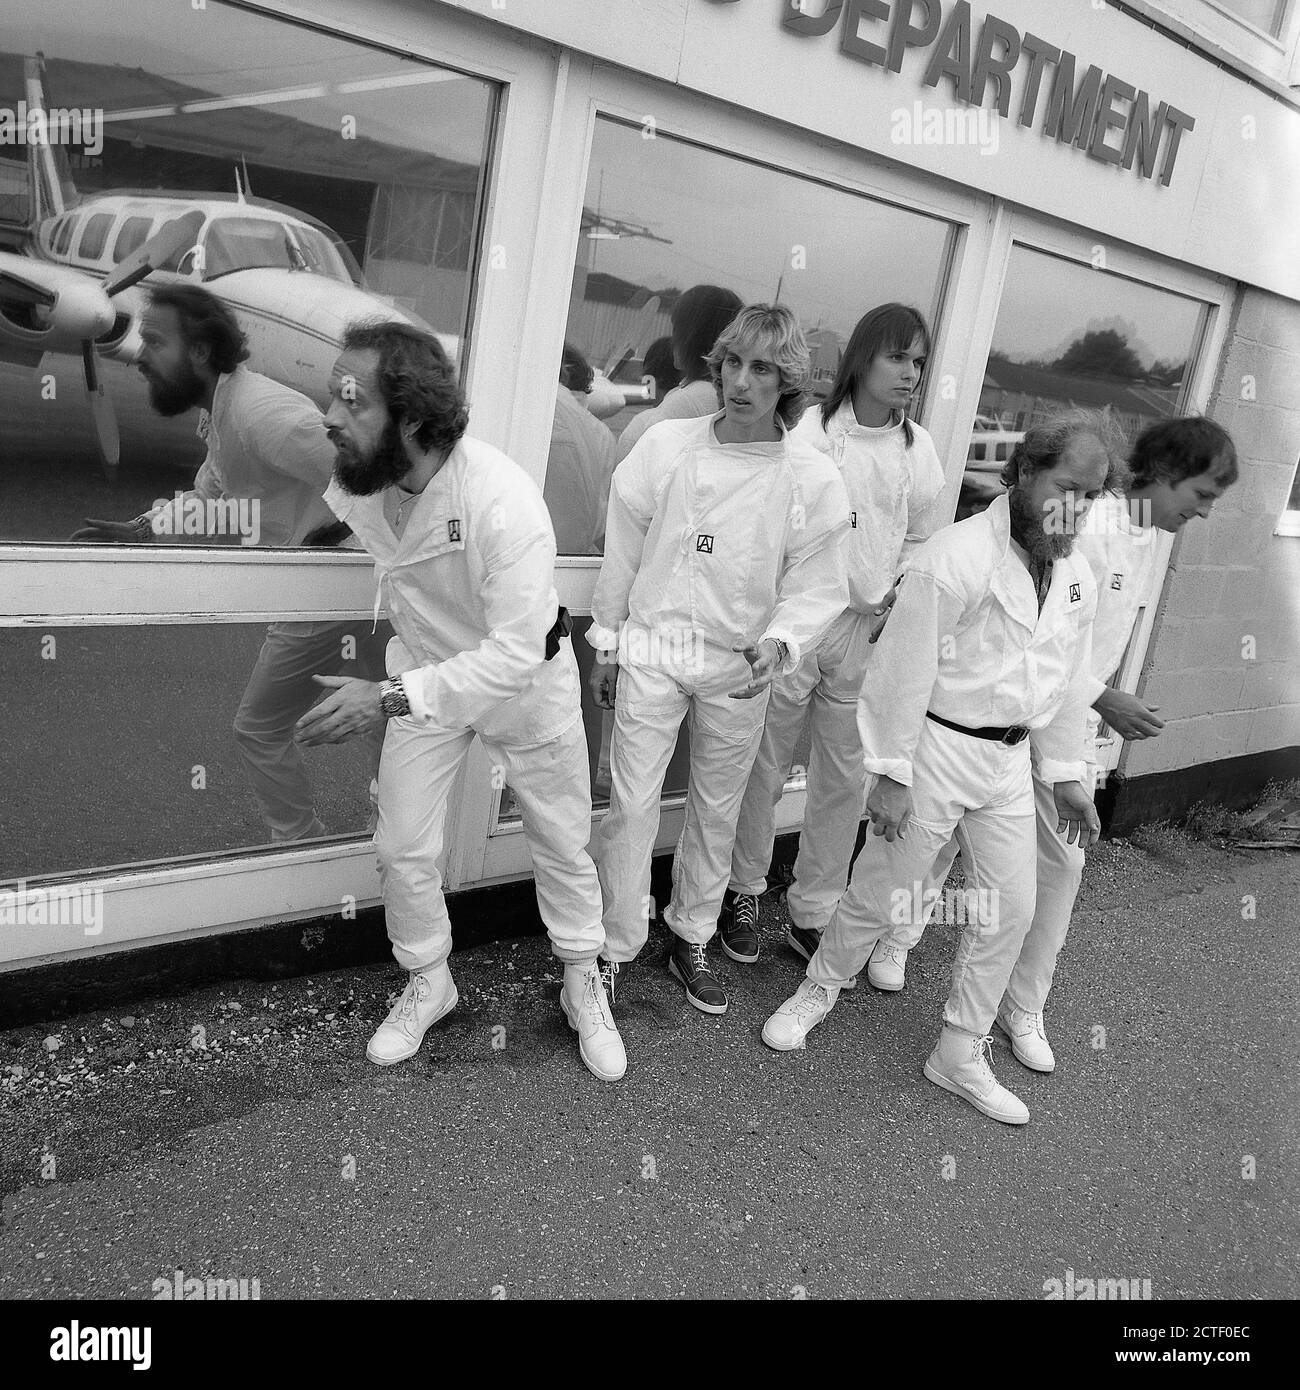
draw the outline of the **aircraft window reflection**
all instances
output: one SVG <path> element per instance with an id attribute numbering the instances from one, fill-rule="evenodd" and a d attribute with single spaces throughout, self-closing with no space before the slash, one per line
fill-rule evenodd
<path id="1" fill-rule="evenodd" d="M 87 221 L 78 244 L 78 256 L 83 259 L 96 259 L 102 254 L 113 219 L 112 214 L 102 213 L 91 216 Z"/>
<path id="2" fill-rule="evenodd" d="M 113 255 L 114 263 L 120 262 L 140 247 L 146 240 L 153 221 L 147 217 L 130 217 L 125 220 L 114 244 Z"/>

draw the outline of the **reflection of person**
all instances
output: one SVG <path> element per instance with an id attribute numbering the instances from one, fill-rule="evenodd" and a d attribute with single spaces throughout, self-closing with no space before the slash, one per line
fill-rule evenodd
<path id="1" fill-rule="evenodd" d="M 447 964 L 452 942 L 438 864 L 452 786 L 476 733 L 520 806 L 541 914 L 565 973 L 560 1000 L 588 1069 L 603 1079 L 618 1080 L 627 1064 L 595 964 L 603 942 L 599 881 L 585 847 L 591 830 L 590 786 L 576 663 L 554 587 L 555 538 L 540 492 L 524 472 L 494 447 L 463 436 L 468 414 L 451 367 L 436 339 L 402 323 L 369 323 L 349 328 L 332 376 L 326 425 L 337 452 L 336 476 L 325 499 L 371 553 L 397 636 L 389 645 L 386 682 L 323 680 L 335 689 L 299 723 L 304 743 L 335 742 L 387 723 L 379 779 L 376 847 L 393 955 L 410 973 L 400 1000 L 370 1040 L 367 1056 L 384 1066 L 415 1055 L 429 1026 L 455 1006 L 459 997 Z"/>
<path id="2" fill-rule="evenodd" d="M 242 365 L 248 357 L 245 337 L 227 304 L 194 284 L 151 287 L 141 324 L 142 348 L 139 364 L 154 410 L 170 418 L 200 408 L 199 432 L 208 449 L 192 488 L 129 522 L 88 521 L 73 540 L 136 542 L 162 537 L 188 541 L 241 540 L 273 546 L 299 545 L 330 514 L 320 498 L 330 478 L 333 455 L 318 408 L 305 396 Z M 293 841 L 328 834 L 315 809 L 311 784 L 293 735 L 295 721 L 320 693 L 311 678 L 314 672 L 350 669 L 379 673 L 383 655 L 364 624 L 289 622 L 271 624 L 235 715 L 234 733 L 243 766 L 273 841 Z M 229 535 L 231 520 L 252 523 L 251 533 Z M 370 752 L 377 768 L 378 742 Z"/>
<path id="3" fill-rule="evenodd" d="M 980 910 L 963 926 L 940 1038 L 924 1068 L 926 1077 L 993 1118 L 1016 1125 L 1028 1122 L 1028 1108 L 997 1082 L 990 1064 L 992 1026 L 1034 912 L 1036 827 L 1030 748 L 1043 782 L 1053 788 L 1054 830 L 1073 841 L 1094 842 L 1099 828 L 1086 778 L 1086 718 L 1096 586 L 1086 560 L 1071 553 L 1075 530 L 1092 500 L 1123 471 L 1122 440 L 1107 417 L 1074 415 L 1029 430 L 1008 464 L 1011 487 L 984 512 L 940 531 L 912 559 L 860 695 L 859 720 L 866 769 L 875 779 L 866 802 L 872 829 L 800 988 L 764 1025 L 764 1042 L 780 1051 L 798 1047 L 834 1006 L 839 992 L 863 969 L 877 941 L 910 905 L 955 831 Z"/>
<path id="4" fill-rule="evenodd" d="M 670 313 L 673 363 L 681 375 L 681 384 L 669 391 L 660 403 L 636 415 L 624 429 L 618 440 L 617 459 L 621 462 L 649 427 L 663 421 L 673 419 L 691 419 L 715 414 L 719 407 L 717 388 L 707 358 L 719 335 L 742 307 L 741 300 L 731 291 L 712 285 L 698 285 L 682 292 Z"/>
<path id="5" fill-rule="evenodd" d="M 671 337 L 663 337 L 654 341 L 646 350 L 643 360 L 643 377 L 650 377 L 653 382 L 652 406 L 658 406 L 667 394 L 681 383 L 682 375 L 674 360 Z"/>
<path id="6" fill-rule="evenodd" d="M 1208 517 L 1214 502 L 1237 478 L 1236 450 L 1228 433 L 1209 419 L 1195 417 L 1160 421 L 1140 434 L 1130 458 L 1132 480 L 1126 496 L 1111 494 L 1098 499 L 1079 531 L 1076 552 L 1090 567 L 1097 585 L 1098 606 L 1093 635 L 1089 689 L 1091 699 L 1087 751 L 1095 759 L 1096 737 L 1101 719 L 1125 739 L 1155 738 L 1164 726 L 1156 707 L 1107 683 L 1119 669 L 1140 607 L 1150 596 L 1158 553 L 1156 532 L 1177 533 L 1193 516 Z M 1034 787 L 1037 810 L 1037 895 L 1034 917 L 1009 982 L 996 1022 L 1009 1038 L 1016 1058 L 1035 1071 L 1052 1072 L 1056 1062 L 1042 1020 L 1058 957 L 1065 940 L 1084 865 L 1083 849 L 1057 835 L 1051 788 L 1036 771 Z M 891 990 L 904 988 L 906 956 L 922 935 L 924 920 L 901 923 L 883 937 L 867 969 L 871 981 Z M 952 843 L 936 865 L 927 886 L 942 885 L 958 848 Z"/>
<path id="7" fill-rule="evenodd" d="M 774 842 L 776 811 L 807 714 L 811 735 L 806 804 L 798 854 L 787 898 L 792 925 L 787 940 L 808 961 L 842 892 L 863 807 L 866 778 L 856 720 L 858 696 L 866 674 L 873 614 L 892 589 L 900 558 L 926 539 L 946 520 L 937 510 L 945 476 L 929 434 L 906 415 L 930 349 L 930 336 L 921 314 L 898 303 L 870 310 L 854 327 L 829 396 L 819 408 L 807 410 L 795 432 L 836 461 L 850 500 L 852 529 L 845 548 L 849 574 L 849 605 L 795 672 L 773 683 L 762 740 L 739 817 L 729 886 L 718 927 L 724 950 L 735 960 L 749 963 L 759 958 L 758 897 L 764 890 Z"/>
<path id="8" fill-rule="evenodd" d="M 610 480 L 614 465 L 615 439 L 610 429 L 588 411 L 585 401 L 593 376 L 591 367 L 573 345 L 565 343 L 543 494 L 555 529 L 558 554 L 565 555 L 601 554 Z"/>
<path id="9" fill-rule="evenodd" d="M 648 939 L 646 898 L 663 781 L 682 720 L 689 718 L 691 756 L 685 820 L 674 863 L 673 896 L 663 915 L 674 936 L 668 967 L 696 1008 L 715 1015 L 726 1011 L 727 996 L 708 966 L 706 951 L 725 889 L 737 814 L 761 732 L 769 682 L 794 668 L 848 601 L 842 542 L 848 527 L 848 502 L 834 463 L 788 430 L 801 411 L 809 367 L 808 345 L 789 309 L 759 305 L 743 310 L 721 335 L 708 358 L 724 409 L 703 419 L 665 421 L 650 430 L 614 474 L 607 525 L 605 560 L 596 586 L 588 639 L 598 652 L 590 684 L 598 704 L 615 709 L 609 812 L 600 826 L 598 860 L 605 903 L 606 959 L 602 964 L 609 989 Z"/>

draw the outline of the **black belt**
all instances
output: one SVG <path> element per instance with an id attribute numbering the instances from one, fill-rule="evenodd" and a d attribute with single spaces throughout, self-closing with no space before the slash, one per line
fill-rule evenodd
<path id="1" fill-rule="evenodd" d="M 927 710 L 926 717 L 943 726 L 965 734 L 983 739 L 1001 742 L 1010 746 L 1018 744 L 1028 736 L 1029 730 L 1023 726 L 1000 727 L 990 726 L 972 728 L 950 721 Z"/>
<path id="2" fill-rule="evenodd" d="M 566 608 L 561 605 L 558 609 L 556 621 L 545 637 L 545 658 L 548 662 L 559 652 L 561 639 L 570 635 L 573 626 L 571 616 Z"/>

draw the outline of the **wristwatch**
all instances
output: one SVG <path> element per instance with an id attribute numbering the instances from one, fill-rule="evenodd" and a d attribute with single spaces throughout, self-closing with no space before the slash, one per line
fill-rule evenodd
<path id="1" fill-rule="evenodd" d="M 773 636 L 770 640 L 774 641 L 778 649 L 778 665 L 783 667 L 788 659 L 788 645 L 781 639 Z"/>
<path id="2" fill-rule="evenodd" d="M 410 715 L 410 705 L 403 685 L 400 679 L 387 679 L 381 685 L 381 709 L 386 718 L 405 717 Z"/>

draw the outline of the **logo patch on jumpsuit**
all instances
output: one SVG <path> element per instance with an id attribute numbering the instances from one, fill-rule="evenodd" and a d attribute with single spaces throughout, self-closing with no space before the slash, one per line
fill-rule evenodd
<path id="1" fill-rule="evenodd" d="M 457 542 L 461 540 L 461 523 L 459 519 L 449 519 L 448 524 L 449 542 Z"/>
<path id="2" fill-rule="evenodd" d="M 851 528 L 856 530 L 858 523 L 858 516 L 856 511 L 852 511 L 850 515 L 851 519 Z"/>
<path id="3" fill-rule="evenodd" d="M 713 545 L 714 539 L 713 535 L 703 534 L 697 535 L 696 548 L 697 552 L 711 554 L 713 553 Z"/>
<path id="4" fill-rule="evenodd" d="M 1110 588 L 1114 590 L 1122 590 L 1123 584 L 1123 577 L 1122 573 L 1112 573 Z"/>
<path id="5" fill-rule="evenodd" d="M 1074 603 L 1081 602 L 1081 586 L 1077 583 L 1072 583 L 1069 588 L 1069 602 Z"/>

